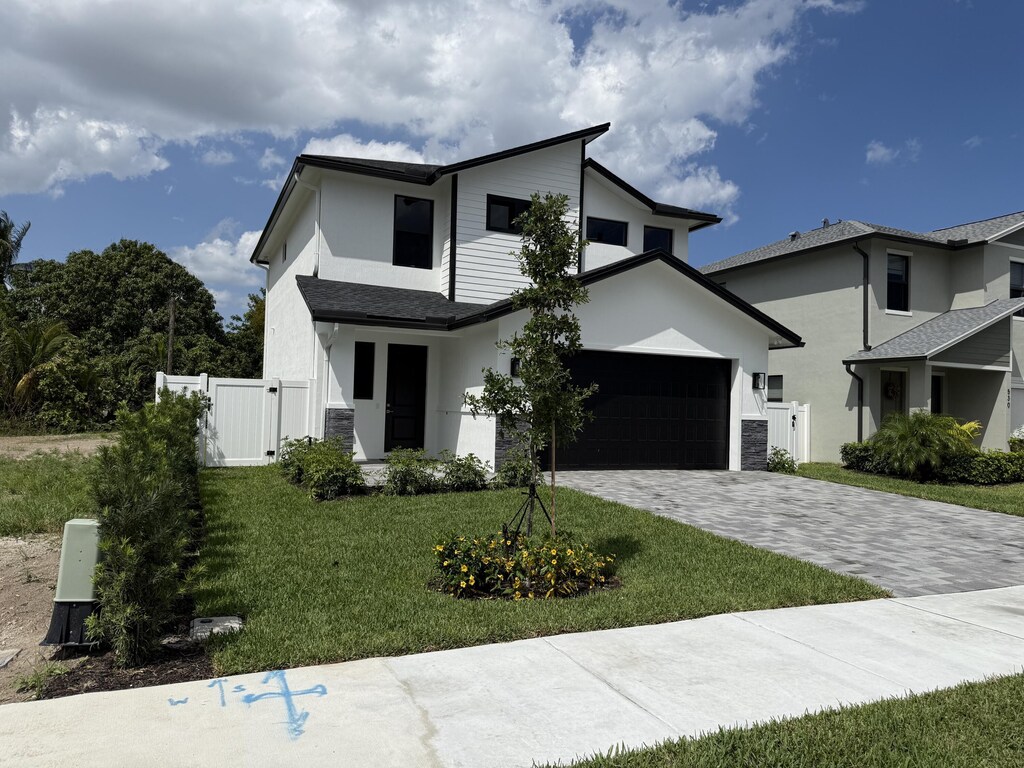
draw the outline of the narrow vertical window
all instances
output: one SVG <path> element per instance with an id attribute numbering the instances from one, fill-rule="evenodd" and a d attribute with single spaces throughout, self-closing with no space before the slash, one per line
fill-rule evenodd
<path id="1" fill-rule="evenodd" d="M 888 258 L 886 309 L 894 311 L 909 312 L 909 256 L 889 253 Z"/>
<path id="2" fill-rule="evenodd" d="M 1024 262 L 1018 262 L 1012 261 L 1010 264 L 1010 285 L 1009 298 L 1024 298 Z M 1024 317 L 1024 309 L 1023 309 L 1014 314 L 1018 316 Z"/>
<path id="3" fill-rule="evenodd" d="M 371 342 L 355 342 L 353 399 L 373 399 L 375 351 L 375 344 Z"/>
<path id="4" fill-rule="evenodd" d="M 404 196 L 396 195 L 395 204 L 393 265 L 431 269 L 433 265 L 433 201 Z"/>
<path id="5" fill-rule="evenodd" d="M 767 378 L 767 402 L 783 402 L 783 375 L 769 375 Z"/>
<path id="6" fill-rule="evenodd" d="M 287 262 L 287 242 L 285 241 L 282 245 L 282 263 Z"/>

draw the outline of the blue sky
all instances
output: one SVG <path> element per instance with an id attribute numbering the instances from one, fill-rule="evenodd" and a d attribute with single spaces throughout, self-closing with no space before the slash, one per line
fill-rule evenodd
<path id="1" fill-rule="evenodd" d="M 70 250 L 100 249 L 122 237 L 149 240 L 197 273 L 214 291 L 224 316 L 240 311 L 263 277 L 246 262 L 294 155 L 302 151 L 438 161 L 469 157 L 609 120 L 613 130 L 589 147 L 593 156 L 655 198 L 719 213 L 727 222 L 693 235 L 690 260 L 697 266 L 842 217 L 923 231 L 1024 209 L 1018 173 L 1024 159 L 1024 112 L 1019 103 L 1024 77 L 1024 5 L 980 0 L 749 0 L 721 3 L 523 1 L 516 9 L 469 0 L 430 6 L 411 0 L 290 0 L 246 4 L 209 2 L 142 4 L 125 1 L 45 3 L 11 0 L 0 62 L 9 121 L 0 137 L 0 206 L 17 221 L 32 220 L 21 259 L 64 258 Z"/>

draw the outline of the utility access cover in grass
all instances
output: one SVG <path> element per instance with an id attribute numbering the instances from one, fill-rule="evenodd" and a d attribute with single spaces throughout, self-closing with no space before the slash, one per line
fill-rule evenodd
<path id="1" fill-rule="evenodd" d="M 450 533 L 491 534 L 518 509 L 522 496 L 517 490 L 407 497 L 366 496 L 325 503 L 312 503 L 302 490 L 287 484 L 274 467 L 206 470 L 201 477 L 208 535 L 200 559 L 206 570 L 196 598 L 200 615 L 241 615 L 246 622 L 244 631 L 219 641 L 213 656 L 219 673 L 226 674 L 459 647 L 563 633 L 667 622 L 727 612 L 877 598 L 888 593 L 861 580 L 730 540 L 635 509 L 566 489 L 558 491 L 559 524 L 604 553 L 615 554 L 622 588 L 571 598 L 512 603 L 504 600 L 456 600 L 427 586 L 436 575 L 432 547 Z"/>

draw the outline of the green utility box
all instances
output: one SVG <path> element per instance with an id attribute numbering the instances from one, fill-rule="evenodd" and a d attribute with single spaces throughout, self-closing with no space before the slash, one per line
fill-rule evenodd
<path id="1" fill-rule="evenodd" d="M 65 524 L 51 624 L 42 645 L 78 645 L 87 644 L 84 626 L 85 619 L 96 609 L 93 575 L 99 558 L 99 525 L 96 519 L 72 519 Z"/>

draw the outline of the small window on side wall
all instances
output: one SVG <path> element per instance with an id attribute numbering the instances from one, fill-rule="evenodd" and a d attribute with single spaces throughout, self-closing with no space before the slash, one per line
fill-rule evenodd
<path id="1" fill-rule="evenodd" d="M 644 235 L 643 252 L 660 249 L 668 253 L 673 254 L 673 232 L 671 229 L 647 226 L 644 226 Z"/>
<path id="2" fill-rule="evenodd" d="M 592 217 L 588 216 L 586 238 L 589 242 L 625 246 L 627 241 L 627 223 L 625 222 Z"/>
<path id="3" fill-rule="evenodd" d="M 287 242 L 285 241 L 282 245 L 282 263 L 287 263 Z"/>
<path id="4" fill-rule="evenodd" d="M 433 265 L 433 201 L 404 196 L 396 194 L 395 201 L 393 265 L 431 269 Z"/>
<path id="5" fill-rule="evenodd" d="M 509 233 L 517 235 L 521 234 L 521 227 L 516 224 L 516 219 L 530 208 L 531 201 L 494 195 L 487 195 L 487 205 L 486 230 Z"/>
<path id="6" fill-rule="evenodd" d="M 1012 261 L 1010 264 L 1010 283 L 1009 298 L 1024 298 L 1024 262 L 1018 262 Z M 1024 317 L 1024 308 L 1014 315 Z"/>
<path id="7" fill-rule="evenodd" d="M 375 351 L 375 344 L 371 342 L 361 342 L 355 341 L 353 399 L 373 399 Z"/>
<path id="8" fill-rule="evenodd" d="M 905 255 L 889 253 L 888 257 L 887 280 L 886 309 L 899 312 L 910 312 L 909 297 L 909 257 Z"/>
<path id="9" fill-rule="evenodd" d="M 769 375 L 767 378 L 767 402 L 783 402 L 783 375 Z"/>

